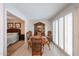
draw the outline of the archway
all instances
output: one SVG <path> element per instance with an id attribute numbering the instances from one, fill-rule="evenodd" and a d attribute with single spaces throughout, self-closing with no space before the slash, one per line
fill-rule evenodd
<path id="1" fill-rule="evenodd" d="M 45 37 L 45 24 L 41 22 L 37 22 L 39 23 L 35 23 L 34 26 L 34 35 L 36 35 L 36 33 L 39 29 L 40 32 L 41 30 L 42 32 Z"/>

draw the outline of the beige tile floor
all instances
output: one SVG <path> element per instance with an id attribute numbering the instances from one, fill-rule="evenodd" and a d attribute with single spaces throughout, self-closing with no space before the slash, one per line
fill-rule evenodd
<path id="1" fill-rule="evenodd" d="M 43 52 L 43 56 L 66 56 L 66 54 L 59 50 L 55 45 L 51 43 L 50 47 L 51 45 L 51 49 L 50 51 L 47 45 L 45 45 Z M 31 56 L 32 53 L 30 47 L 28 50 L 27 45 L 27 43 L 24 43 L 19 49 L 14 52 L 11 56 Z"/>

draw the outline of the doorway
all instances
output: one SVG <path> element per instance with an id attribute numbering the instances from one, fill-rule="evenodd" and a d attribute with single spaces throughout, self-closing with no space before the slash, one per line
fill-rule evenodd
<path id="1" fill-rule="evenodd" d="M 41 31 L 43 36 L 45 36 L 45 24 L 41 22 L 37 22 L 39 23 L 35 23 L 34 26 L 34 34 L 35 36 L 37 31 Z"/>
<path id="2" fill-rule="evenodd" d="M 24 43 L 25 39 L 25 24 L 24 20 L 23 20 L 11 13 L 7 11 L 7 55 L 10 56 L 15 52 L 16 52 L 16 50 L 20 48 Z"/>

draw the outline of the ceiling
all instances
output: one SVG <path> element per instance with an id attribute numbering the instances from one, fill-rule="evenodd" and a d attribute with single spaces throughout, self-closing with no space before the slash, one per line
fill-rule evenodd
<path id="1" fill-rule="evenodd" d="M 24 21 L 18 17 L 14 15 L 9 12 L 7 12 L 7 19 L 10 20 L 19 20 Z"/>
<path id="2" fill-rule="evenodd" d="M 67 6 L 70 4 L 66 3 L 12 3 L 14 4 L 10 3 L 23 14 L 27 17 L 25 18 L 34 19 L 50 19 L 48 18 L 53 17 L 59 12 Z"/>

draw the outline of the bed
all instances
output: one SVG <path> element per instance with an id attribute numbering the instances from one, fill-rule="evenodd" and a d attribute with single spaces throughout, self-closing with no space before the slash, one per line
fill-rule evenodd
<path id="1" fill-rule="evenodd" d="M 9 45 L 14 43 L 18 41 L 19 41 L 20 33 L 20 29 L 8 29 L 7 32 L 7 46 L 9 46 Z"/>

